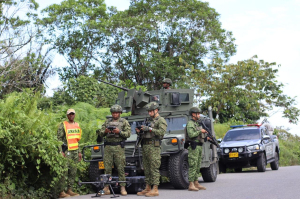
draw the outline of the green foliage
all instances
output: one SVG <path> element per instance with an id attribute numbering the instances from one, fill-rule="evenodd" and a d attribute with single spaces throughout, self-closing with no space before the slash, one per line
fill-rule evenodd
<path id="1" fill-rule="evenodd" d="M 223 60 L 217 59 L 208 67 L 211 69 L 204 72 L 199 70 L 194 69 L 194 78 L 199 80 L 198 87 L 201 94 L 208 97 L 202 101 L 201 108 L 205 110 L 209 106 L 213 106 L 214 115 L 218 115 L 220 122 L 226 122 L 230 119 L 241 120 L 245 122 L 249 122 L 258 120 L 261 117 L 267 116 L 267 111 L 272 109 L 273 106 L 280 107 L 284 109 L 283 117 L 288 118 L 291 123 L 297 123 L 300 110 L 295 107 L 295 99 L 283 94 L 283 84 L 276 80 L 278 69 L 275 63 L 270 63 L 254 59 L 254 58 L 243 61 L 239 61 L 237 64 L 223 65 Z"/>
<path id="2" fill-rule="evenodd" d="M 101 59 L 100 57 L 102 53 L 101 50 L 104 46 L 106 41 L 107 18 L 106 7 L 103 0 L 65 0 L 58 4 L 53 4 L 42 11 L 48 15 L 38 22 L 48 29 L 42 36 L 48 44 L 52 45 L 55 50 L 66 58 L 70 67 L 64 67 L 60 72 L 61 80 L 65 81 L 71 78 L 76 78 L 82 75 L 87 75 L 91 70 L 95 70 L 95 64 L 99 63 Z"/>
<path id="3" fill-rule="evenodd" d="M 161 89 L 162 81 L 165 77 L 171 78 L 175 84 L 181 87 L 186 87 L 186 84 L 190 82 L 189 76 L 192 68 L 188 66 L 183 66 L 179 61 L 180 57 L 188 61 L 194 67 L 203 70 L 205 67 L 204 60 L 210 57 L 221 57 L 227 60 L 229 56 L 235 53 L 234 39 L 231 33 L 221 28 L 221 24 L 219 21 L 219 15 L 213 8 L 209 7 L 207 3 L 194 0 L 187 1 L 175 0 L 138 0 L 132 1 L 128 10 L 117 12 L 114 7 L 109 9 L 113 16 L 109 18 L 111 24 L 110 31 L 111 43 L 106 54 L 103 67 L 108 77 L 112 78 L 116 76 L 121 80 L 132 79 L 136 84 L 147 86 L 148 89 Z"/>
<path id="4" fill-rule="evenodd" d="M 97 107 L 109 107 L 114 104 L 120 90 L 112 86 L 103 83 L 99 83 L 97 80 L 92 77 L 86 76 L 81 76 L 77 78 L 71 78 L 68 82 L 64 82 L 64 87 L 56 92 L 54 93 L 53 100 L 54 105 L 70 105 L 74 104 L 78 102 L 83 102 L 88 103 Z"/>
<path id="5" fill-rule="evenodd" d="M 58 147 L 62 144 L 57 141 L 55 132 L 57 127 L 58 116 L 50 112 L 41 111 L 37 109 L 37 103 L 40 94 L 32 95 L 30 91 L 20 93 L 14 93 L 6 97 L 5 100 L 0 101 L 0 184 L 2 184 L 0 192 L 2 196 L 8 194 L 29 197 L 38 197 L 43 198 L 51 196 L 51 190 L 58 181 L 64 169 L 65 159 L 58 154 Z"/>

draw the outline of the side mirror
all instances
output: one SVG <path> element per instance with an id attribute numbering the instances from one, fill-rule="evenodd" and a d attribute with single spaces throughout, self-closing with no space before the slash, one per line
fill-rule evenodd
<path id="1" fill-rule="evenodd" d="M 266 140 L 270 139 L 270 136 L 268 135 L 263 135 L 262 140 Z"/>
<path id="2" fill-rule="evenodd" d="M 222 142 L 222 138 L 220 138 L 216 140 L 218 141 L 216 142 L 221 143 Z"/>

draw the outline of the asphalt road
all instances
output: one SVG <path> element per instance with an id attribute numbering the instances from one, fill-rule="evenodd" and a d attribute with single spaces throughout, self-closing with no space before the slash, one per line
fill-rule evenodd
<path id="1" fill-rule="evenodd" d="M 192 198 L 211 199 L 279 199 L 300 199 L 300 166 L 292 166 L 288 167 L 280 167 L 278 171 L 273 171 L 269 168 L 263 173 L 255 171 L 244 171 L 240 173 L 227 173 L 218 175 L 216 182 L 212 183 L 204 183 L 200 177 L 198 181 L 208 189 L 196 192 L 193 192 L 185 190 L 175 190 L 170 184 L 166 183 L 159 186 L 159 197 L 155 198 L 166 199 L 188 199 Z M 145 196 L 137 196 L 133 194 L 128 194 L 130 195 L 117 197 L 120 199 L 142 198 Z M 96 194 L 83 195 L 85 196 L 72 197 L 72 199 L 89 199 Z M 99 198 L 109 198 L 113 195 L 103 195 Z"/>

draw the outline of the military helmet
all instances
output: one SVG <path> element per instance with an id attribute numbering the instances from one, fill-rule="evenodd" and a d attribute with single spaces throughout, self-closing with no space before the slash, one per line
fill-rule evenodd
<path id="1" fill-rule="evenodd" d="M 163 81 L 163 83 L 168 83 L 171 87 L 172 85 L 172 80 L 169 78 L 165 78 Z"/>
<path id="2" fill-rule="evenodd" d="M 157 109 L 159 109 L 159 104 L 156 102 L 152 102 L 148 103 L 145 107 L 145 108 L 147 111 L 151 111 Z"/>
<path id="3" fill-rule="evenodd" d="M 190 107 L 189 114 L 192 115 L 192 113 L 200 113 L 201 112 L 199 108 L 197 107 L 192 107 L 191 109 Z"/>
<path id="4" fill-rule="evenodd" d="M 121 106 L 117 104 L 116 104 L 112 106 L 110 110 L 110 112 L 118 112 L 122 113 L 122 109 L 123 110 Z"/>

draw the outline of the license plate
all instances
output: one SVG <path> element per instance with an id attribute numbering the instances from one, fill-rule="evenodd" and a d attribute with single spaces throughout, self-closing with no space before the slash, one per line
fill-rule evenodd
<path id="1" fill-rule="evenodd" d="M 229 153 L 229 158 L 234 158 L 239 157 L 239 156 L 238 152 L 231 152 L 233 153 Z"/>
<path id="2" fill-rule="evenodd" d="M 99 167 L 99 169 L 105 169 L 104 164 L 104 162 L 103 161 L 99 161 L 98 163 Z"/>

